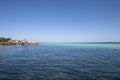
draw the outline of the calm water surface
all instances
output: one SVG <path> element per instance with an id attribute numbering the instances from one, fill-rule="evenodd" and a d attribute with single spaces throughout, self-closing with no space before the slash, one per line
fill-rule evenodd
<path id="1" fill-rule="evenodd" d="M 14 46 L 4 46 L 0 47 L 0 80 L 120 80 L 120 44 L 74 44 L 54 43 L 45 43 L 35 46 L 37 45 L 32 45 L 18 46 L 20 45 Z"/>

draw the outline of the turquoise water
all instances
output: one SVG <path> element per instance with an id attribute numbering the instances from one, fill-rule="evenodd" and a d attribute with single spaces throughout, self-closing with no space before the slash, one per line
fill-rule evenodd
<path id="1" fill-rule="evenodd" d="M 56 43 L 43 43 L 45 44 L 35 45 L 31 45 L 19 46 L 21 45 L 13 46 L 1 46 L 0 49 L 0 80 L 120 80 L 120 44 L 76 44 Z"/>

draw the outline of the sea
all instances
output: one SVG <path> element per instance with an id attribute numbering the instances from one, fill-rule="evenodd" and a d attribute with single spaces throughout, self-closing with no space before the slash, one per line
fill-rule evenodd
<path id="1" fill-rule="evenodd" d="M 4 46 L 0 46 L 0 80 L 120 80 L 120 44 L 89 44 L 71 43 L 42 43 L 38 45 L 26 45 Z"/>

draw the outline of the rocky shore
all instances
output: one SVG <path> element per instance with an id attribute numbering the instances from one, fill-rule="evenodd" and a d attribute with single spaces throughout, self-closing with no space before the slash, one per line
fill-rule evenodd
<path id="1" fill-rule="evenodd" d="M 31 42 L 26 39 L 20 40 L 14 40 L 10 38 L 8 38 L 0 37 L 0 45 L 22 45 L 29 44 L 33 45 L 31 44 L 38 45 L 38 42 L 34 41 Z"/>

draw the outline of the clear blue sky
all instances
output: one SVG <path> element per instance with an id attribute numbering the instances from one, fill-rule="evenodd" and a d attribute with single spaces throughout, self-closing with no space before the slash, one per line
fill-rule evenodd
<path id="1" fill-rule="evenodd" d="M 120 0 L 0 0 L 0 36 L 3 37 L 10 37 L 14 39 L 21 39 L 26 38 L 29 40 L 35 40 L 43 42 L 84 42 L 103 41 L 120 41 Z"/>

